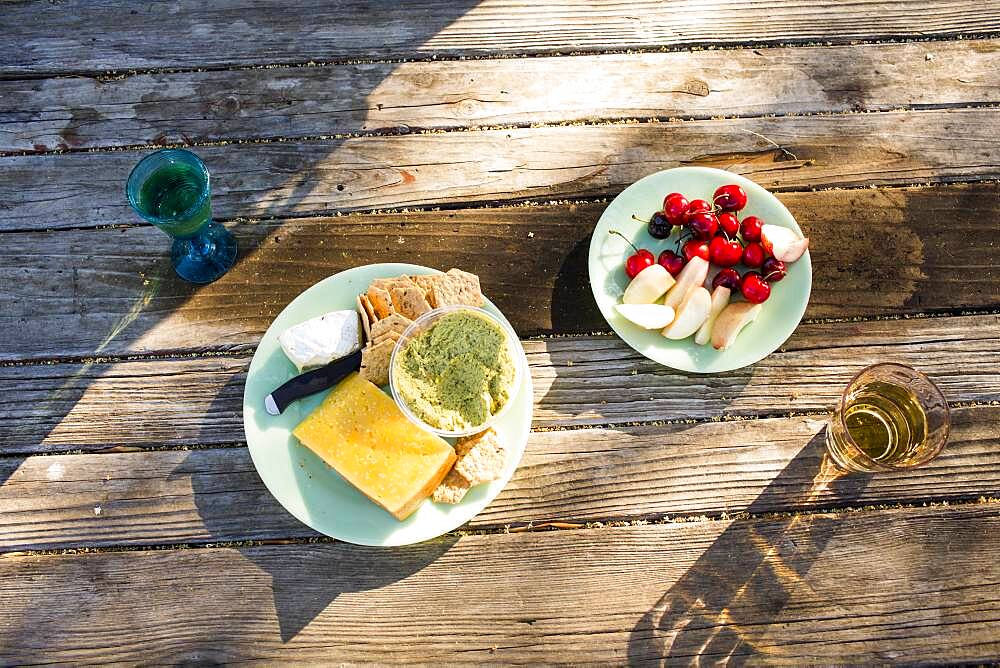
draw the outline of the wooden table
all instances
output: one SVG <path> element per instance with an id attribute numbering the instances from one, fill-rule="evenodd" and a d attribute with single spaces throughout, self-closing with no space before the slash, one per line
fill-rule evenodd
<path id="1" fill-rule="evenodd" d="M 995 0 L 639 2 L 400 2 L 257 3 L 175 1 L 160 3 L 3 2 L 0 21 L 0 663 L 178 662 L 671 663 L 988 662 L 1000 657 L 1000 229 L 1000 38 L 1000 2 Z M 320 537 L 286 513 L 263 488 L 246 451 L 241 416 L 242 389 L 253 348 L 272 318 L 302 289 L 346 267 L 390 260 L 473 270 L 523 336 L 535 387 L 534 429 L 517 475 L 500 497 L 462 530 L 407 549 L 365 549 Z M 814 241 L 815 285 L 806 318 L 782 349 L 752 367 L 714 377 L 674 373 L 639 356 L 611 334 L 595 308 L 585 272 L 589 234 L 609 198 L 643 174 L 690 163 L 731 169 L 775 191 Z M 824 419 L 850 376 L 866 364 L 893 360 L 920 367 L 940 385 L 954 406 L 952 442 L 937 462 L 906 475 L 856 476 L 820 485 Z M 191 146 L 212 169 L 215 213 L 240 239 L 239 263 L 219 282 L 198 288 L 176 279 L 167 262 L 167 238 L 129 212 L 122 183 L 140 156 L 165 144 Z"/>

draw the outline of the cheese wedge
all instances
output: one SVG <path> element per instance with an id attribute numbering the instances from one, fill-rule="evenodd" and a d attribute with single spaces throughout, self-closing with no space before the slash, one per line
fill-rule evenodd
<path id="1" fill-rule="evenodd" d="M 446 441 L 417 427 L 404 416 L 393 400 L 373 384 L 353 372 L 334 389 L 316 409 L 292 431 L 295 436 L 367 497 L 400 520 L 406 519 L 439 484 L 451 469 L 456 459 L 455 451 Z"/>

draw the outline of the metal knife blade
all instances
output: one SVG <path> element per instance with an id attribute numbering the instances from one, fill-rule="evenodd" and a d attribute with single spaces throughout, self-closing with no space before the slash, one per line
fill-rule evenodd
<path id="1" fill-rule="evenodd" d="M 327 389 L 339 382 L 351 372 L 360 369 L 362 353 L 360 349 L 352 353 L 316 369 L 301 374 L 291 379 L 270 393 L 264 400 L 265 409 L 271 415 L 279 415 L 294 401 Z"/>

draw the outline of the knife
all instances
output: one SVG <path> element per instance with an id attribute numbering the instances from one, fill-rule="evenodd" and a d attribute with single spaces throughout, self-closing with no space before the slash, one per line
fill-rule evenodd
<path id="1" fill-rule="evenodd" d="M 264 403 L 267 413 L 271 415 L 279 415 L 294 401 L 327 389 L 338 383 L 351 372 L 360 369 L 362 353 L 360 349 L 349 355 L 333 361 L 326 365 L 299 375 L 291 379 L 273 391 L 265 398 Z"/>

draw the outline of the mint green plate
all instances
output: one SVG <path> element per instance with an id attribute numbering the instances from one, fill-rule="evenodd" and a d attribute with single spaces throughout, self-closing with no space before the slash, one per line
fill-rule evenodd
<path id="1" fill-rule="evenodd" d="M 267 394 L 298 373 L 284 355 L 277 340 L 279 334 L 290 326 L 330 311 L 356 308 L 356 296 L 366 290 L 372 279 L 407 274 L 440 273 L 433 269 L 411 264 L 386 263 L 357 267 L 324 279 L 299 295 L 278 315 L 262 338 L 251 363 L 244 392 L 244 424 L 249 451 L 258 473 L 271 494 L 295 517 L 318 532 L 351 543 L 380 546 L 404 545 L 427 540 L 459 527 L 477 514 L 497 496 L 510 479 L 523 454 L 531 424 L 533 396 L 530 374 L 526 372 L 511 409 L 493 426 L 509 452 L 506 469 L 499 480 L 473 488 L 459 505 L 446 505 L 425 501 L 413 515 L 401 522 L 369 500 L 293 437 L 290 431 L 321 402 L 327 391 L 295 402 L 281 416 L 270 416 L 264 409 L 263 401 Z M 504 316 L 490 301 L 483 307 L 504 321 Z"/>
<path id="2" fill-rule="evenodd" d="M 589 275 L 592 289 L 600 311 L 617 334 L 636 351 L 659 363 L 677 370 L 700 373 L 716 373 L 740 368 L 757 362 L 781 346 L 797 327 L 806 309 L 811 289 L 811 261 L 808 251 L 797 261 L 788 265 L 788 274 L 783 280 L 772 285 L 772 291 L 756 321 L 747 326 L 728 350 L 718 352 L 709 344 L 702 346 L 695 343 L 693 337 L 678 341 L 666 339 L 656 331 L 645 330 L 622 318 L 615 309 L 629 282 L 624 270 L 624 260 L 633 252 L 622 238 L 608 233 L 609 229 L 619 230 L 638 247 L 648 249 L 657 257 L 662 250 L 674 248 L 675 236 L 660 241 L 647 234 L 646 225 L 630 218 L 633 214 L 645 220 L 661 208 L 664 197 L 671 192 L 681 192 L 690 200 L 698 198 L 711 202 L 715 189 L 727 183 L 739 184 L 748 195 L 748 206 L 737 214 L 741 220 L 748 215 L 759 216 L 766 223 L 780 225 L 802 232 L 793 217 L 780 201 L 762 187 L 746 178 L 726 171 L 700 167 L 681 167 L 655 173 L 641 179 L 627 188 L 608 205 L 595 228 L 589 251 Z M 746 268 L 736 267 L 741 274 Z"/>

